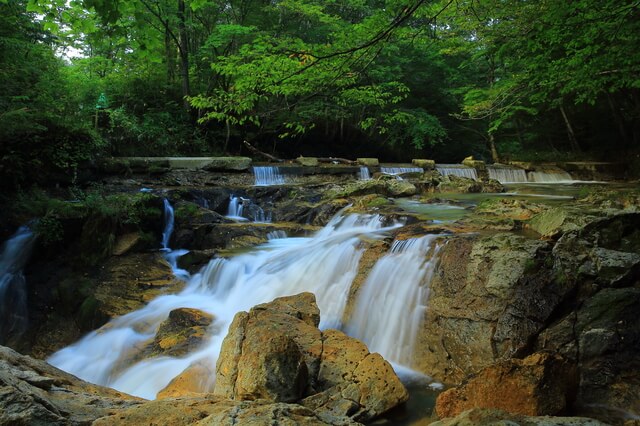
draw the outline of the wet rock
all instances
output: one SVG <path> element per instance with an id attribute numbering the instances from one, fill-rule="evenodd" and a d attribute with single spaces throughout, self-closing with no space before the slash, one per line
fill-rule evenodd
<path id="1" fill-rule="evenodd" d="M 106 388 L 89 384 L 80 380 L 45 363 L 20 354 L 8 348 L 0 346 L 0 424 L 5 425 L 25 424 L 68 425 L 88 424 L 100 417 L 110 414 L 114 411 L 139 403 L 140 399 Z"/>
<path id="2" fill-rule="evenodd" d="M 161 323 L 155 336 L 152 348 L 152 353 L 170 356 L 182 356 L 192 351 L 199 346 L 206 342 L 207 330 L 211 325 L 214 319 L 212 315 L 196 309 L 186 308 L 180 308 L 171 311 L 167 319 Z"/>
<path id="3" fill-rule="evenodd" d="M 575 370 L 559 356 L 546 353 L 536 353 L 522 360 L 514 359 L 503 361 L 486 368 L 459 387 L 448 390 L 439 395 L 436 404 L 436 412 L 440 418 L 453 417 L 471 408 L 496 408 L 512 413 L 534 416 L 558 414 L 566 408 L 571 399 L 575 382 L 574 376 Z"/>
<path id="4" fill-rule="evenodd" d="M 479 425 L 530 426 L 607 426 L 606 424 L 594 419 L 582 417 L 562 417 L 540 416 L 526 416 L 508 413 L 498 409 L 486 409 L 479 408 L 466 411 L 453 418 L 444 419 L 430 424 L 432 426 L 474 426 Z"/>
<path id="5" fill-rule="evenodd" d="M 337 189 L 326 192 L 324 197 L 329 199 L 351 197 L 372 194 L 378 194 L 393 197 L 408 197 L 416 194 L 417 190 L 416 186 L 405 180 L 399 180 L 391 177 L 376 179 L 374 174 L 374 179 L 363 181 L 357 181 L 343 186 Z"/>
<path id="6" fill-rule="evenodd" d="M 262 398 L 272 401 L 299 401 L 328 423 L 345 416 L 357 421 L 365 421 L 376 417 L 408 399 L 408 394 L 388 363 L 377 354 L 370 354 L 365 345 L 337 330 L 318 331 L 319 315 L 314 296 L 308 292 L 300 295 L 276 299 L 270 303 L 256 306 L 249 313 L 243 312 L 237 314 L 224 341 L 216 369 L 217 377 L 214 394 L 237 400 L 250 400 Z M 272 365 L 266 369 L 260 365 Z"/>
<path id="7" fill-rule="evenodd" d="M 213 388 L 215 373 L 215 369 L 213 363 L 206 360 L 202 360 L 192 364 L 177 376 L 173 378 L 169 384 L 157 394 L 156 399 L 171 398 L 189 396 L 196 396 L 213 392 Z"/>
<path id="8" fill-rule="evenodd" d="M 482 192 L 482 184 L 478 181 L 469 178 L 452 175 L 448 175 L 450 176 L 445 176 L 439 184 L 437 188 L 438 192 L 459 193 L 478 193 Z"/>
<path id="9" fill-rule="evenodd" d="M 447 383 L 458 383 L 470 374 L 500 359 L 507 359 L 527 351 L 532 338 L 543 328 L 547 320 L 568 290 L 564 288 L 550 286 L 551 276 L 543 263 L 549 251 L 549 243 L 529 239 L 511 234 L 497 234 L 489 237 L 461 237 L 450 239 L 442 250 L 439 264 L 432 280 L 425 324 L 418 338 L 417 368 Z"/>
<path id="10" fill-rule="evenodd" d="M 594 219 L 594 217 L 585 216 L 583 212 L 575 212 L 565 208 L 560 207 L 547 210 L 535 216 L 528 222 L 528 227 L 544 237 L 554 238 L 564 233 L 569 231 L 581 229 L 585 224 Z"/>

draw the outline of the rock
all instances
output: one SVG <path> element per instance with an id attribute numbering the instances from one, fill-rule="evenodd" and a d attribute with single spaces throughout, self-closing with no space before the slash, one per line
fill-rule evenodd
<path id="1" fill-rule="evenodd" d="M 423 168 L 424 171 L 434 170 L 435 168 L 435 164 L 436 164 L 434 160 L 424 159 L 412 159 L 412 163 L 414 166 Z"/>
<path id="2" fill-rule="evenodd" d="M 180 308 L 171 311 L 167 319 L 161 323 L 154 339 L 153 348 L 155 353 L 170 356 L 182 356 L 192 351 L 199 346 L 206 342 L 207 330 L 213 321 L 213 316 L 197 309 L 185 308 Z"/>
<path id="3" fill-rule="evenodd" d="M 189 396 L 194 396 L 200 394 L 212 393 L 215 375 L 215 369 L 212 362 L 200 361 L 192 364 L 176 377 L 163 389 L 156 395 L 156 399 L 171 398 Z"/>
<path id="4" fill-rule="evenodd" d="M 204 170 L 211 171 L 243 171 L 248 170 L 252 162 L 251 158 L 247 157 L 212 157 L 207 165 L 203 167 Z"/>
<path id="5" fill-rule="evenodd" d="M 445 383 L 458 383 L 474 372 L 501 359 L 508 359 L 526 351 L 532 338 L 542 330 L 555 308 L 572 287 L 550 287 L 552 275 L 544 262 L 549 252 L 549 243 L 533 240 L 511 234 L 501 233 L 483 238 L 471 237 L 451 238 L 442 249 L 439 262 L 430 285 L 430 294 L 425 322 L 418 337 L 418 352 L 416 356 L 416 368 Z"/>
<path id="6" fill-rule="evenodd" d="M 416 186 L 405 180 L 399 180 L 389 176 L 388 178 L 374 179 L 364 181 L 360 180 L 346 185 L 340 188 L 328 191 L 324 195 L 327 199 L 351 197 L 372 194 L 379 194 L 391 197 L 408 197 L 416 194 L 417 190 Z"/>
<path id="7" fill-rule="evenodd" d="M 625 413 L 640 413 L 640 360 L 637 355 L 637 349 L 640 344 L 640 327 L 637 320 L 637 314 L 640 310 L 640 288 L 603 289 L 587 300 L 576 312 L 572 312 L 542 333 L 538 339 L 537 348 L 556 351 L 577 363 L 579 376 L 578 392 L 576 403 L 578 413 L 600 417 L 612 423 L 619 423 L 625 417 Z M 610 408 L 611 412 L 604 410 L 593 410 L 596 405 Z"/>
<path id="8" fill-rule="evenodd" d="M 482 184 L 474 179 L 452 175 L 450 175 L 443 178 L 437 188 L 439 192 L 466 193 L 477 193 L 482 192 Z"/>
<path id="9" fill-rule="evenodd" d="M 320 164 L 317 157 L 304 157 L 300 156 L 295 160 L 301 165 L 307 167 L 316 167 Z"/>
<path id="10" fill-rule="evenodd" d="M 379 160 L 376 158 L 357 158 L 356 162 L 360 165 L 371 167 L 375 167 L 379 166 Z"/>
<path id="11" fill-rule="evenodd" d="M 545 415 L 554 415 L 564 410 L 570 401 L 575 381 L 573 375 L 575 370 L 560 357 L 546 353 L 536 353 L 522 360 L 510 359 L 487 367 L 461 386 L 447 390 L 439 395 L 436 402 L 436 412 L 440 418 L 453 417 L 471 408 L 496 408 L 512 413 L 534 416 Z"/>
<path id="12" fill-rule="evenodd" d="M 528 416 L 513 414 L 497 409 L 487 409 L 478 408 L 466 411 L 453 418 L 449 418 L 435 422 L 429 424 L 432 426 L 470 426 L 493 425 L 516 426 L 608 426 L 606 424 L 594 419 L 582 417 L 574 417 Z"/>
<path id="13" fill-rule="evenodd" d="M 141 402 L 139 398 L 132 397 L 114 390 L 90 384 L 45 363 L 20 354 L 8 348 L 0 346 L 0 424 L 5 425 L 23 424 L 36 425 L 67 425 L 88 424 L 100 417 L 111 414 L 115 410 L 126 408 Z"/>
<path id="14" fill-rule="evenodd" d="M 141 239 L 141 235 L 137 232 L 133 232 L 118 236 L 113 249 L 112 252 L 113 255 L 120 256 L 126 253 L 132 249 Z"/>
<path id="15" fill-rule="evenodd" d="M 462 162 L 463 165 L 473 168 L 479 171 L 485 171 L 486 169 L 486 165 L 484 161 L 476 160 L 471 156 L 472 157 L 466 157 Z"/>
<path id="16" fill-rule="evenodd" d="M 275 402 L 283 401 L 298 402 L 312 410 L 321 418 L 329 423 L 348 417 L 356 421 L 366 421 L 376 417 L 408 399 L 408 394 L 388 363 L 378 354 L 371 354 L 364 344 L 336 330 L 318 331 L 319 313 L 313 294 L 303 293 L 299 295 L 276 299 L 272 302 L 254 307 L 250 311 L 237 314 L 223 343 L 216 369 L 217 375 L 214 394 L 236 400 L 252 400 L 260 398 Z"/>

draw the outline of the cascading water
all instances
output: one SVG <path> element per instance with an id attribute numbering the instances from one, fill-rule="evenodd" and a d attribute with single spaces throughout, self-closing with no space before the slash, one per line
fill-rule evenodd
<path id="1" fill-rule="evenodd" d="M 370 172 L 368 167 L 364 166 L 362 166 L 360 167 L 359 178 L 361 180 L 370 180 L 371 178 Z"/>
<path id="2" fill-rule="evenodd" d="M 423 320 L 429 292 L 429 285 L 435 267 L 437 247 L 435 235 L 428 235 L 423 237 L 394 241 L 390 251 L 375 264 L 364 283 L 356 300 L 353 313 L 346 329 L 347 334 L 360 339 L 367 344 L 371 352 L 378 352 L 391 362 L 411 367 L 416 337 Z"/>
<path id="3" fill-rule="evenodd" d="M 527 175 L 525 170 L 517 168 L 488 166 L 487 169 L 489 178 L 497 180 L 501 183 L 524 183 L 528 182 Z"/>
<path id="4" fill-rule="evenodd" d="M 169 245 L 174 226 L 175 217 L 174 210 L 169 200 L 165 198 L 163 202 L 164 204 L 164 227 L 162 235 L 162 251 L 164 251 L 164 257 L 172 268 L 173 274 L 184 280 L 189 279 L 189 272 L 177 266 L 177 261 L 179 257 L 184 255 L 189 252 L 186 250 L 172 250 Z"/>
<path id="5" fill-rule="evenodd" d="M 4 243 L 0 255 L 0 343 L 5 343 L 5 339 L 11 334 L 20 335 L 25 329 L 27 324 L 26 281 L 23 273 L 23 269 L 29 259 L 35 240 L 33 232 L 27 226 L 22 226 L 11 238 Z"/>
<path id="6" fill-rule="evenodd" d="M 535 171 L 529 172 L 528 177 L 528 182 L 541 183 L 569 183 L 574 182 L 573 178 L 568 172 L 561 170 L 554 170 L 552 171 Z"/>
<path id="7" fill-rule="evenodd" d="M 380 172 L 387 174 L 394 175 L 398 175 L 408 173 L 423 173 L 424 171 L 422 168 L 418 167 L 384 167 L 384 166 L 380 168 Z"/>
<path id="8" fill-rule="evenodd" d="M 436 169 L 441 175 L 446 176 L 451 175 L 468 178 L 476 180 L 478 179 L 476 169 L 462 165 L 456 164 L 436 164 Z"/>
<path id="9" fill-rule="evenodd" d="M 191 278 L 183 291 L 179 294 L 162 296 L 152 301 L 144 308 L 113 320 L 101 330 L 92 332 L 78 342 L 52 355 L 48 360 L 51 364 L 91 382 L 109 386 L 128 393 L 150 399 L 193 362 L 204 361 L 211 365 L 215 365 L 222 340 L 235 313 L 272 300 L 277 297 L 308 291 L 315 293 L 322 316 L 321 328 L 340 328 L 351 284 L 358 271 L 358 264 L 363 251 L 362 239 L 381 238 L 401 224 L 384 225 L 383 218 L 377 215 L 338 215 L 313 237 L 283 238 L 273 239 L 253 252 L 228 259 L 214 258 L 202 271 Z M 201 348 L 183 358 L 159 357 L 128 365 L 126 360 L 131 359 L 144 343 L 153 337 L 156 330 L 172 309 L 184 307 L 198 309 L 214 315 L 215 321 L 210 328 L 209 341 Z"/>
<path id="10" fill-rule="evenodd" d="M 255 178 L 255 186 L 262 186 L 281 185 L 286 183 L 285 177 L 281 173 L 278 167 L 270 166 L 254 166 L 253 171 Z"/>
<path id="11" fill-rule="evenodd" d="M 271 223 L 271 214 L 266 212 L 259 206 L 253 203 L 250 199 L 231 195 L 227 213 L 228 218 L 240 221 L 245 221 L 249 220 L 254 222 L 263 223 Z"/>

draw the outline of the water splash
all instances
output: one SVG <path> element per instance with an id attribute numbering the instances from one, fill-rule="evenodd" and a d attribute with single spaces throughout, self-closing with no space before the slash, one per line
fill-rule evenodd
<path id="1" fill-rule="evenodd" d="M 279 168 L 274 166 L 254 166 L 253 171 L 255 178 L 255 186 L 262 186 L 281 185 L 286 183 L 285 177 L 281 173 Z"/>
<path id="2" fill-rule="evenodd" d="M 259 206 L 250 200 L 252 199 L 231 195 L 227 213 L 228 218 L 239 221 L 251 221 L 259 223 L 271 223 L 272 219 L 271 213 L 267 213 Z"/>
<path id="3" fill-rule="evenodd" d="M 411 367 L 415 344 L 415 340 L 424 317 L 429 291 L 429 284 L 435 268 L 437 248 L 435 234 L 422 237 L 394 241 L 389 252 L 379 260 L 371 270 L 358 295 L 352 316 L 346 328 L 346 333 L 364 341 L 372 352 L 378 352 L 391 362 Z"/>
<path id="4" fill-rule="evenodd" d="M 478 179 L 477 173 L 475 169 L 473 168 L 458 164 L 436 164 L 436 169 L 441 175 L 446 176 L 453 175 L 455 176 L 468 178 L 476 180 Z"/>
<path id="5" fill-rule="evenodd" d="M 175 377 L 192 363 L 204 360 L 211 365 L 215 365 L 222 340 L 235 313 L 272 300 L 277 297 L 295 294 L 306 291 L 315 293 L 322 316 L 321 328 L 340 328 L 351 284 L 356 274 L 363 249 L 362 239 L 382 238 L 391 230 L 402 225 L 397 222 L 387 225 L 380 215 L 338 215 L 313 237 L 285 238 L 273 239 L 252 252 L 228 259 L 216 258 L 190 279 L 182 293 L 158 297 L 142 309 L 113 320 L 100 330 L 91 333 L 78 342 L 52 355 L 48 361 L 55 366 L 91 382 L 112 387 L 131 394 L 151 399 Z M 182 358 L 158 357 L 129 365 L 127 361 L 150 339 L 171 310 L 184 307 L 198 309 L 213 315 L 215 319 L 209 341 L 198 350 Z"/>
<path id="6" fill-rule="evenodd" d="M 35 240 L 33 232 L 26 226 L 21 226 L 12 237 L 3 244 L 0 254 L 0 343 L 4 343 L 10 334 L 17 335 L 21 334 L 26 328 L 28 320 L 27 309 L 26 281 L 23 273 L 23 269 L 29 259 Z"/>

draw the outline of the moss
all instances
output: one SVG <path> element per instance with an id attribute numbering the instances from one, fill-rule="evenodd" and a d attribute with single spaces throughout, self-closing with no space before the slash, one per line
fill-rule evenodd
<path id="1" fill-rule="evenodd" d="M 78 311 L 77 321 L 79 328 L 84 331 L 92 330 L 97 328 L 107 322 L 109 318 L 102 312 L 100 310 L 101 303 L 93 296 L 89 296 L 84 299 Z"/>

